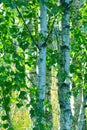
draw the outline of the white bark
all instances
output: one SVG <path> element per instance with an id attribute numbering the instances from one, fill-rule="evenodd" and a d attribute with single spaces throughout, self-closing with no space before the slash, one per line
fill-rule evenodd
<path id="1" fill-rule="evenodd" d="M 85 111 L 86 99 L 85 95 L 82 89 L 81 100 L 81 104 L 79 113 L 78 122 L 77 130 L 82 130 L 84 122 L 86 121 L 84 119 L 85 115 Z"/>
<path id="2" fill-rule="evenodd" d="M 39 57 L 39 62 L 38 66 L 39 72 L 38 71 L 39 75 L 38 73 L 39 81 L 39 87 L 40 91 L 39 98 L 41 101 L 41 103 L 42 101 L 44 105 L 45 93 L 46 89 L 45 91 L 46 87 L 46 45 L 45 47 L 44 42 L 45 42 L 42 38 L 40 42 Z M 47 30 L 47 19 L 46 21 L 47 12 L 46 5 L 45 7 L 44 1 L 40 0 L 40 24 L 41 34 L 42 34 L 44 38 L 46 38 Z"/>
<path id="3" fill-rule="evenodd" d="M 39 0 L 40 4 L 40 32 L 42 37 L 39 38 L 40 42 L 38 46 L 39 46 L 39 51 L 38 66 L 38 87 L 40 91 L 39 92 L 38 100 L 37 105 L 37 113 L 36 111 L 37 117 L 35 123 L 35 129 L 36 129 L 40 130 L 44 125 L 44 113 L 45 111 L 44 104 L 46 89 L 46 45 L 44 44 L 45 42 L 46 37 L 47 33 L 47 19 L 46 21 L 47 13 L 47 9 L 45 4 L 45 0 Z"/>
<path id="4" fill-rule="evenodd" d="M 71 119 L 71 115 L 70 100 L 70 83 L 69 78 L 70 62 L 70 32 L 69 25 L 70 27 L 69 22 L 70 12 L 68 8 L 67 10 L 67 5 L 69 4 L 69 0 L 62 0 L 60 1 L 64 9 L 63 8 L 62 21 L 62 48 L 61 46 L 62 52 L 62 65 L 61 69 L 62 67 L 61 72 L 61 81 L 58 82 L 62 82 L 59 85 L 59 90 L 58 88 L 59 96 L 60 112 L 60 130 L 70 130 Z"/>

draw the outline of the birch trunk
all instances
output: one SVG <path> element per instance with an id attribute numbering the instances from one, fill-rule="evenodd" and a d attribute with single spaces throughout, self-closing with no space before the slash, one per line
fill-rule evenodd
<path id="1" fill-rule="evenodd" d="M 46 85 L 46 95 L 45 99 L 48 105 L 46 105 L 45 110 L 46 124 L 47 128 L 51 127 L 50 128 L 50 130 L 51 130 L 53 125 L 52 112 L 52 108 L 51 95 L 51 90 L 52 80 L 52 76 L 51 67 L 47 66 L 47 70 L 46 75 L 47 75 L 46 80 L 47 80 Z"/>
<path id="2" fill-rule="evenodd" d="M 63 130 L 70 130 L 71 118 L 71 114 L 70 99 L 70 91 L 69 93 L 70 89 L 69 75 L 70 65 L 70 28 L 69 21 L 70 13 L 69 8 L 66 7 L 69 5 L 69 0 L 60 0 L 61 4 L 63 8 L 62 19 L 62 44 L 61 49 L 62 53 L 62 57 L 61 72 L 61 76 L 60 78 L 58 91 L 59 97 L 60 113 L 60 128 L 58 129 Z"/>
<path id="3" fill-rule="evenodd" d="M 45 41 L 41 39 L 39 53 L 39 62 L 38 67 L 39 65 L 39 75 L 38 73 L 39 79 L 39 85 L 40 91 L 39 98 L 41 101 L 43 105 L 43 111 L 44 109 L 44 102 L 45 96 L 46 82 L 46 45 L 44 45 L 44 43 Z M 46 5 L 45 7 L 44 1 L 40 0 L 40 27 L 42 36 L 45 40 L 46 36 L 47 30 L 47 19 L 46 21 L 47 12 Z"/>
<path id="4" fill-rule="evenodd" d="M 73 95 L 73 101 L 71 99 L 71 104 L 72 102 L 74 103 L 72 107 L 72 104 L 71 105 L 71 109 L 73 106 L 73 111 L 72 109 L 73 113 L 72 111 L 73 118 L 72 123 L 72 129 L 75 130 L 77 129 L 78 125 L 78 121 L 80 109 L 82 102 L 82 90 L 79 90 L 78 93 L 77 97 L 73 92 L 72 97 Z"/>
<path id="5" fill-rule="evenodd" d="M 77 130 L 82 130 L 83 128 L 84 123 L 85 121 L 84 116 L 85 118 L 85 111 L 86 101 L 86 97 L 82 89 L 81 100 L 80 104 L 81 103 L 79 114 L 78 121 L 78 123 Z"/>
<path id="6" fill-rule="evenodd" d="M 40 45 L 39 56 L 39 65 L 38 63 L 39 69 L 39 87 L 40 91 L 39 98 L 41 102 L 42 106 L 42 110 L 44 111 L 44 107 L 45 93 L 46 89 L 45 91 L 46 87 L 46 46 L 44 44 L 45 41 L 41 39 Z M 46 2 L 41 0 L 40 1 L 40 25 L 41 33 L 43 38 L 46 38 L 47 28 L 47 22 L 46 18 L 47 14 L 47 10 L 44 2 Z"/>
<path id="7" fill-rule="evenodd" d="M 47 19 L 46 21 L 47 14 L 47 10 L 45 4 L 45 0 L 39 0 L 40 4 L 40 32 L 42 37 L 40 37 L 39 50 L 38 66 L 38 86 L 40 91 L 39 94 L 37 106 L 37 115 L 36 124 L 34 129 L 36 130 L 37 129 L 39 130 L 44 129 L 44 120 L 45 122 L 44 118 L 44 114 L 45 110 L 44 104 L 46 89 L 46 45 L 44 44 L 45 42 L 47 31 Z"/>
<path id="8" fill-rule="evenodd" d="M 58 97 L 58 93 L 57 95 L 58 90 L 57 85 L 57 81 L 56 76 L 53 76 L 53 75 L 57 75 L 55 68 L 55 67 L 52 66 L 51 72 L 52 70 L 51 74 L 52 72 L 52 80 L 51 91 L 51 98 L 52 110 L 53 124 L 53 129 L 51 130 L 57 130 L 59 126 L 59 105 L 58 100 L 59 102 Z"/>

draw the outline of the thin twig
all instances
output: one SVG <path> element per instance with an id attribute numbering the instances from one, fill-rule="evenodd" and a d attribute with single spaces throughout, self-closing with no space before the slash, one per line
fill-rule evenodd
<path id="1" fill-rule="evenodd" d="M 16 4 L 15 2 L 15 6 L 18 13 L 20 15 L 25 27 L 26 27 L 27 30 L 29 35 L 33 41 L 34 44 L 35 42 L 35 44 L 39 50 L 39 47 L 31 33 L 30 29 L 29 28 L 24 19 L 22 14 Z M 13 7 L 13 4 L 12 5 Z"/>
<path id="2" fill-rule="evenodd" d="M 46 45 L 48 41 L 50 36 L 52 33 L 54 24 L 56 20 L 57 14 L 54 18 L 51 28 L 46 39 L 45 43 Z"/>
<path id="3" fill-rule="evenodd" d="M 31 79 L 27 76 L 26 76 L 28 80 L 32 83 L 33 86 L 36 86 Z"/>

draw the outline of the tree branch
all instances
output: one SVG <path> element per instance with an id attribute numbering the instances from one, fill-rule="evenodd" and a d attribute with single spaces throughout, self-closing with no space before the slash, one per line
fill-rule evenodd
<path id="1" fill-rule="evenodd" d="M 56 20 L 57 14 L 54 18 L 52 25 L 47 37 L 45 42 L 43 43 L 46 45 L 48 41 L 50 36 L 52 33 L 54 24 Z"/>
<path id="2" fill-rule="evenodd" d="M 39 46 L 36 42 L 32 35 L 30 30 L 29 29 L 29 28 L 24 19 L 22 14 L 16 4 L 15 2 L 15 6 L 18 13 L 20 15 L 25 27 L 26 27 L 27 31 L 33 42 L 33 44 L 34 42 L 36 46 L 39 50 Z M 13 4 L 12 5 L 13 7 Z"/>

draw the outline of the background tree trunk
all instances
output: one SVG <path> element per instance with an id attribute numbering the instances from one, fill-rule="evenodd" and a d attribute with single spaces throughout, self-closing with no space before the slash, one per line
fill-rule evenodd
<path id="1" fill-rule="evenodd" d="M 84 123 L 85 121 L 84 116 L 85 118 L 85 111 L 86 101 L 86 97 L 84 92 L 83 91 L 82 89 L 81 96 L 81 100 L 80 105 L 81 103 L 80 108 L 78 120 L 78 123 L 77 130 L 82 130 L 83 128 Z"/>
<path id="2" fill-rule="evenodd" d="M 52 106 L 51 97 L 51 90 L 52 80 L 52 76 L 51 67 L 47 66 L 47 70 L 46 75 L 47 75 L 46 82 L 47 80 L 46 85 L 46 96 L 45 100 L 46 104 L 45 108 L 46 122 L 46 128 L 51 128 L 52 128 L 53 124 L 52 110 Z M 50 129 L 50 130 L 51 130 L 52 129 Z"/>

